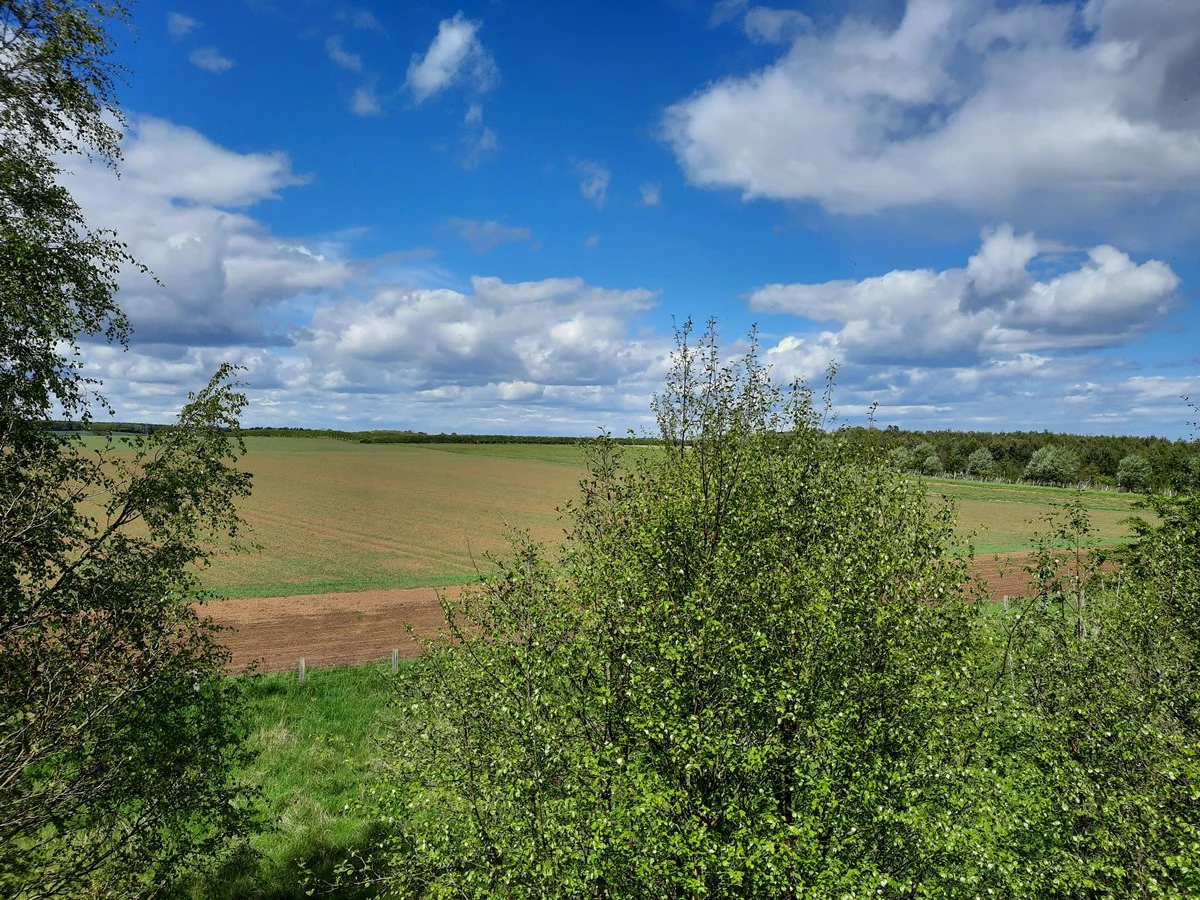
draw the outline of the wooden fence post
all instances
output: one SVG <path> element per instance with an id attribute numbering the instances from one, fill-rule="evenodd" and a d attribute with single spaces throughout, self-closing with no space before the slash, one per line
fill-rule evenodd
<path id="1" fill-rule="evenodd" d="M 391 656 L 391 672 L 394 676 L 398 672 L 399 652 L 398 648 L 393 648 Z"/>
<path id="2" fill-rule="evenodd" d="M 305 658 L 301 657 L 298 662 L 298 685 L 305 685 L 306 675 L 306 667 Z"/>

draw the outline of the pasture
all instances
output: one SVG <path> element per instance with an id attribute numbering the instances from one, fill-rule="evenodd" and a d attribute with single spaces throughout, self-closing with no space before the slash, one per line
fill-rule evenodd
<path id="1" fill-rule="evenodd" d="M 248 439 L 243 466 L 254 475 L 254 494 L 241 507 L 260 549 L 239 556 L 223 555 L 204 573 L 205 585 L 221 597 L 267 597 L 445 585 L 467 581 L 491 568 L 486 555 L 505 551 L 507 529 L 527 530 L 535 539 L 552 543 L 560 540 L 567 522 L 557 510 L 575 495 L 584 472 L 580 448 L 567 445 L 476 444 L 360 444 L 324 438 L 261 437 Z M 1052 505 L 1075 497 L 1074 491 L 1055 488 L 931 479 L 926 482 L 931 495 L 953 499 L 958 509 L 959 527 L 980 555 L 1024 551 Z M 1083 495 L 1101 543 L 1117 543 L 1129 533 L 1125 521 L 1134 511 L 1135 495 L 1090 491 Z"/>

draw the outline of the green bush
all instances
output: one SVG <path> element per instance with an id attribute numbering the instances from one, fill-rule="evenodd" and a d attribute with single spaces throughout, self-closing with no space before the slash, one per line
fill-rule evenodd
<path id="1" fill-rule="evenodd" d="M 1121 459 L 1118 466 L 1116 481 L 1119 486 L 1129 491 L 1143 491 L 1149 488 L 1153 480 L 1153 468 L 1150 462 L 1143 456 L 1136 454 L 1130 454 Z"/>
<path id="2" fill-rule="evenodd" d="M 450 629 L 402 679 L 378 817 L 396 822 L 384 876 L 397 896 L 619 897 L 911 895 L 923 885 L 942 882 L 963 799 L 957 798 L 960 732 L 973 724 L 966 706 L 977 608 L 964 601 L 965 562 L 951 556 L 952 512 L 929 504 L 920 486 L 823 428 L 808 390 L 777 391 L 753 355 L 724 368 L 712 329 L 693 345 L 685 328 L 667 386 L 655 406 L 665 453 L 628 459 L 610 440 L 592 446 L 582 496 L 569 510 L 574 527 L 559 558 L 519 537 L 499 575 L 446 607 Z"/>

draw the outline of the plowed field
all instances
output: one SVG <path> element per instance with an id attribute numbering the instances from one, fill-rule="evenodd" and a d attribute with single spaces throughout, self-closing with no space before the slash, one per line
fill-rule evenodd
<path id="1" fill-rule="evenodd" d="M 420 647 L 406 633 L 408 624 L 420 636 L 435 636 L 444 621 L 435 588 L 413 588 L 267 598 L 236 598 L 213 602 L 204 611 L 220 624 L 229 628 L 223 640 L 233 654 L 232 669 L 237 672 L 256 662 L 260 671 L 280 671 L 295 667 L 301 657 L 309 667 L 366 663 L 389 657 L 393 648 L 398 648 L 402 657 L 416 656 Z M 993 599 L 1024 594 L 1029 580 L 1021 568 L 1022 558 L 1014 555 L 1001 575 L 994 559 L 978 559 L 975 569 L 983 575 Z"/>

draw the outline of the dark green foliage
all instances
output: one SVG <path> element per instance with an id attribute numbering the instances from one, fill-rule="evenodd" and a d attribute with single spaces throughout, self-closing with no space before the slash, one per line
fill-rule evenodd
<path id="1" fill-rule="evenodd" d="M 249 478 L 231 465 L 241 451 L 236 421 L 244 402 L 225 367 L 183 409 L 177 427 L 137 442 L 128 454 L 91 453 L 49 428 L 52 413 L 87 420 L 94 386 L 80 375 L 79 340 L 93 334 L 124 343 L 128 326 L 114 300 L 117 270 L 132 261 L 111 235 L 89 229 L 72 197 L 58 183 L 60 154 L 81 151 L 116 162 L 119 116 L 112 99 L 109 22 L 126 18 L 120 3 L 0 0 L 0 442 L 0 753 L 0 896 L 151 896 L 179 873 L 203 865 L 234 847 L 249 825 L 247 795 L 232 774 L 245 757 L 239 689 L 221 676 L 228 657 L 192 604 L 198 597 L 196 572 L 217 539 L 237 538 L 240 522 L 233 504 L 249 491 Z"/>
<path id="2" fill-rule="evenodd" d="M 117 895 L 133 897 L 154 892 L 177 872 L 225 852 L 229 838 L 244 832 L 249 824 L 245 791 L 231 777 L 245 758 L 238 687 L 221 676 L 228 656 L 191 604 L 198 588 L 194 565 L 204 561 L 217 534 L 236 536 L 239 524 L 233 503 L 249 491 L 248 477 L 228 465 L 238 446 L 228 432 L 244 399 L 224 384 L 224 370 L 184 408 L 178 430 L 149 438 L 132 457 L 92 454 L 43 432 L 6 445 L 0 472 L 0 494 L 6 509 L 0 542 L 0 893 L 15 897 Z M 103 514 L 95 520 L 77 511 L 78 502 L 96 496 L 105 498 Z"/>
<path id="3" fill-rule="evenodd" d="M 916 444 L 925 443 L 934 447 L 947 472 L 971 474 L 975 470 L 970 461 L 972 454 L 984 448 L 992 455 L 993 465 L 992 475 L 1008 480 L 1020 480 L 1035 451 L 1049 444 L 1055 444 L 1073 451 L 1078 457 L 1077 480 L 1097 485 L 1116 486 L 1119 461 L 1132 454 L 1143 456 L 1151 464 L 1152 476 L 1151 489 L 1175 489 L 1197 481 L 1194 474 L 1200 471 L 1191 461 L 1198 459 L 1195 441 L 1171 440 L 1155 437 L 1052 434 L 1048 432 L 976 432 L 942 431 L 908 432 L 897 429 L 847 428 L 847 436 L 889 454 L 900 453 L 902 462 Z M 917 472 L 919 465 L 911 463 L 898 468 Z"/>
<path id="4" fill-rule="evenodd" d="M 503 572 L 446 608 L 451 629 L 403 679 L 380 811 L 396 821 L 386 878 L 397 896 L 624 897 L 763 896 L 906 895 L 943 879 L 946 834 L 955 830 L 952 790 L 964 693 L 975 608 L 963 603 L 964 564 L 947 556 L 952 539 L 950 510 L 929 507 L 921 488 L 823 428 L 808 391 L 798 387 L 784 397 L 772 387 L 752 354 L 732 370 L 722 367 L 712 333 L 691 345 L 684 331 L 668 386 L 655 405 L 666 453 L 629 460 L 608 440 L 595 445 L 567 545 L 557 561 L 519 538 Z"/>

